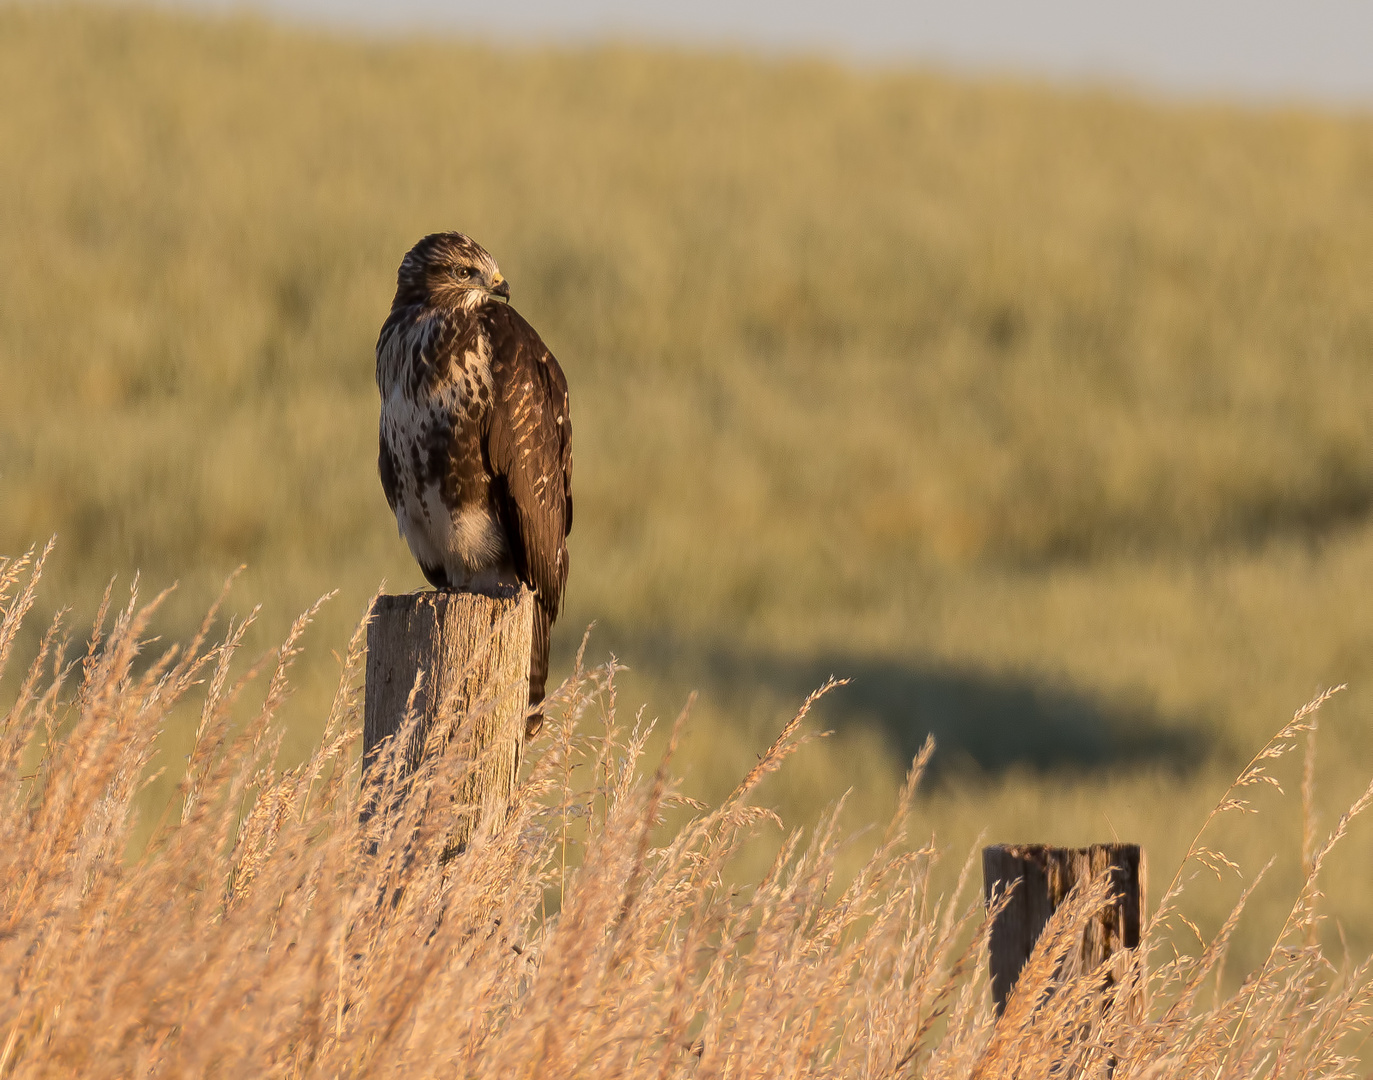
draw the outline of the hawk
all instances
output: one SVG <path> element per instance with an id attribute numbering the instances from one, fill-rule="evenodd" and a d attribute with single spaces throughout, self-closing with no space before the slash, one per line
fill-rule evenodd
<path id="1" fill-rule="evenodd" d="M 491 254 L 462 233 L 448 232 L 424 236 L 405 256 L 398 269 L 396 293 L 376 348 L 376 377 L 380 395 L 379 472 L 384 491 L 401 533 L 429 582 L 439 590 L 484 589 L 496 584 L 522 583 L 534 592 L 535 605 L 528 702 L 537 706 L 545 697 L 551 625 L 557 617 L 568 573 L 566 538 L 572 525 L 571 430 L 567 384 L 562 369 L 533 328 L 508 303 L 510 289 Z M 535 713 L 527 724 L 527 735 L 536 733 L 543 717 Z"/>

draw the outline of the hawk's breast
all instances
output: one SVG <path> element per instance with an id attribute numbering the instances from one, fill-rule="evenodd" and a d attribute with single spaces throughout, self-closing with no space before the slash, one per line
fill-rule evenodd
<path id="1" fill-rule="evenodd" d="M 426 568 L 444 568 L 451 585 L 465 584 L 474 574 L 509 561 L 508 545 L 490 504 L 491 476 L 483 459 L 481 436 L 483 417 L 491 402 L 490 346 L 474 320 L 460 312 L 426 313 L 394 325 L 378 347 L 378 384 L 382 392 L 381 439 L 391 456 L 394 473 L 393 506 L 399 529 L 419 562 Z"/>

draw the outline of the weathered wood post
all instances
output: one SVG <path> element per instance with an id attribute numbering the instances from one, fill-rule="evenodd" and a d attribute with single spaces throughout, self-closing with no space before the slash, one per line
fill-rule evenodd
<path id="1" fill-rule="evenodd" d="M 472 744 L 464 749 L 474 763 L 453 797 L 469 810 L 460 816 L 458 830 L 448 840 L 449 850 L 462 850 L 478 829 L 495 830 L 504 818 L 518 766 L 527 706 L 533 611 L 532 593 L 521 587 L 499 587 L 489 592 L 427 592 L 378 596 L 368 629 L 364 719 L 364 770 L 373 765 L 381 740 L 398 733 L 417 677 L 422 675 L 413 706 L 419 721 L 404 753 L 407 772 L 416 769 L 436 719 L 454 726 L 466 721 Z"/>
<path id="2" fill-rule="evenodd" d="M 987 901 L 1012 889 L 1009 901 L 993 923 L 990 936 L 991 983 L 996 1012 L 1000 1016 L 1020 972 L 1051 915 L 1079 883 L 1084 885 L 1107 873 L 1111 876 L 1113 899 L 1086 928 L 1078 949 L 1065 960 L 1064 977 L 1093 970 L 1113 955 L 1139 946 L 1146 886 L 1146 865 L 1142 848 L 1133 844 L 1101 844 L 1083 848 L 1059 848 L 1042 845 L 996 845 L 983 848 L 984 891 Z"/>

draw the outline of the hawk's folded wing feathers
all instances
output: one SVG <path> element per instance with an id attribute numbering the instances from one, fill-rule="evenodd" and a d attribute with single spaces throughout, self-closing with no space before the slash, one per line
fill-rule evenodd
<path id="1" fill-rule="evenodd" d="M 566 542 L 572 519 L 571 476 L 571 429 L 567 384 L 559 365 L 532 327 L 508 305 L 490 305 L 482 313 L 491 346 L 493 405 L 489 411 L 485 447 L 491 471 L 505 487 L 502 511 L 512 542 L 512 552 L 521 578 L 535 585 L 540 606 L 552 617 L 557 615 L 568 573 Z"/>

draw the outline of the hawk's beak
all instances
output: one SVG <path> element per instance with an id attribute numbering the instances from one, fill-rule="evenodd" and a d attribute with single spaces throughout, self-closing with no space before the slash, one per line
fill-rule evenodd
<path id="1" fill-rule="evenodd" d="M 498 296 L 504 299 L 508 300 L 510 296 L 510 291 L 508 283 L 498 271 L 492 279 L 492 285 L 489 291 L 493 295 Z"/>

